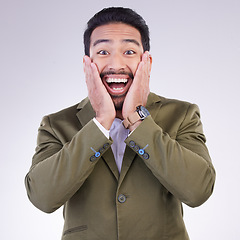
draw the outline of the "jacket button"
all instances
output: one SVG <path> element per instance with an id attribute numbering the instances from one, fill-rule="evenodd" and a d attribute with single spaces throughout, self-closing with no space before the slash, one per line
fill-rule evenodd
<path id="1" fill-rule="evenodd" d="M 105 150 L 104 148 L 100 148 L 99 151 L 101 155 Z"/>
<path id="2" fill-rule="evenodd" d="M 103 146 L 104 149 L 107 149 L 109 145 L 109 143 L 105 143 Z"/>
<path id="3" fill-rule="evenodd" d="M 135 144 L 134 149 L 137 153 L 140 149 L 141 148 L 137 145 L 136 146 Z"/>
<path id="4" fill-rule="evenodd" d="M 138 149 L 140 150 L 138 151 L 140 155 L 142 155 L 146 152 L 142 149 Z"/>
<path id="5" fill-rule="evenodd" d="M 130 141 L 129 143 L 130 147 L 134 148 L 135 146 L 135 142 L 134 141 Z"/>
<path id="6" fill-rule="evenodd" d="M 124 203 L 126 200 L 126 196 L 122 194 L 121 193 L 118 197 L 118 201 L 121 203 Z"/>
<path id="7" fill-rule="evenodd" d="M 90 161 L 93 162 L 97 159 L 95 155 L 94 155 L 90 157 Z"/>
<path id="8" fill-rule="evenodd" d="M 96 152 L 95 155 L 96 159 L 97 158 L 101 155 L 100 152 Z"/>
<path id="9" fill-rule="evenodd" d="M 149 160 L 149 154 L 145 152 L 143 155 L 143 158 L 147 160 L 148 158 Z"/>

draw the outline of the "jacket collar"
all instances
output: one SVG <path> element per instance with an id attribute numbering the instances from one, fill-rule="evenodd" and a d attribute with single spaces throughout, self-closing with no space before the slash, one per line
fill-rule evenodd
<path id="1" fill-rule="evenodd" d="M 93 109 L 88 97 L 87 97 L 80 102 L 77 107 L 78 111 L 77 116 L 82 126 L 86 125 L 89 121 L 95 117 L 96 115 Z M 153 93 L 150 93 L 147 101 L 146 107 L 149 111 L 153 118 L 154 120 L 154 112 L 151 111 L 154 104 L 158 102 L 161 102 L 161 97 Z"/>
<path id="2" fill-rule="evenodd" d="M 79 110 L 76 114 L 82 126 L 85 126 L 90 120 L 94 118 L 96 114 L 95 113 L 89 100 L 88 97 L 84 99 L 78 104 L 77 109 Z"/>
<path id="3" fill-rule="evenodd" d="M 146 105 L 147 110 L 148 108 L 149 107 L 155 104 L 156 103 L 161 102 L 162 98 L 162 97 L 157 95 L 154 93 L 150 92 L 148 96 L 147 104 Z"/>

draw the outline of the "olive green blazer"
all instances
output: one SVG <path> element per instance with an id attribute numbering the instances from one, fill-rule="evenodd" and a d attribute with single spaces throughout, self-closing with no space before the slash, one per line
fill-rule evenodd
<path id="1" fill-rule="evenodd" d="M 62 240 L 80 240 L 84 239 L 95 240 L 182 240 L 189 239 L 182 217 L 182 202 L 194 208 L 200 205 L 206 201 L 212 193 L 215 180 L 215 172 L 206 147 L 198 107 L 190 103 L 164 98 L 150 93 L 146 107 L 151 114 L 127 138 L 121 173 L 119 174 L 111 148 L 112 140 L 106 138 L 92 120 L 95 114 L 87 97 L 79 104 L 43 118 L 38 135 L 36 152 L 33 158 L 31 168 L 25 179 L 26 188 L 30 201 L 38 208 L 45 212 L 50 213 L 64 205 L 64 227 L 62 235 Z"/>

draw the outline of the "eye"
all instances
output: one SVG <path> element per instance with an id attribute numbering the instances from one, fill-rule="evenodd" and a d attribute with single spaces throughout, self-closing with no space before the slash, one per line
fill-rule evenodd
<path id="1" fill-rule="evenodd" d="M 105 50 L 101 50 L 97 52 L 97 54 L 102 55 L 108 55 L 110 53 Z"/>
<path id="2" fill-rule="evenodd" d="M 127 51 L 123 53 L 126 55 L 132 55 L 136 53 L 135 51 L 131 50 L 127 50 Z"/>

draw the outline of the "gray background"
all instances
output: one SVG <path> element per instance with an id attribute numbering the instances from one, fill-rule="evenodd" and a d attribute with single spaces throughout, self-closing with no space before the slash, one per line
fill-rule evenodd
<path id="1" fill-rule="evenodd" d="M 87 95 L 82 67 L 83 48 L 82 37 L 87 20 L 95 13 L 104 7 L 113 6 L 125 6 L 133 8 L 144 17 L 150 27 L 151 37 L 151 53 L 153 57 L 153 68 L 151 78 L 151 90 L 163 96 L 184 100 L 198 104 L 200 108 L 208 145 L 217 173 L 217 179 L 214 194 L 203 206 L 194 209 L 184 206 L 184 217 L 191 240 L 226 239 L 235 240 L 240 239 L 240 226 L 239 222 L 240 206 L 239 182 L 240 184 L 239 141 L 240 130 L 239 121 L 240 39 L 240 0 L 203 0 L 199 1 L 189 0 L 150 0 L 144 1 L 136 0 L 102 1 L 58 0 L 0 0 L 0 42 L 1 116 L 0 120 L 1 146 L 0 174 L 1 192 L 1 239 L 24 239 L 29 240 L 60 239 L 63 222 L 61 209 L 50 215 L 41 212 L 28 201 L 24 185 L 24 177 L 29 168 L 36 143 L 37 129 L 43 116 L 62 109 L 78 102 Z"/>

